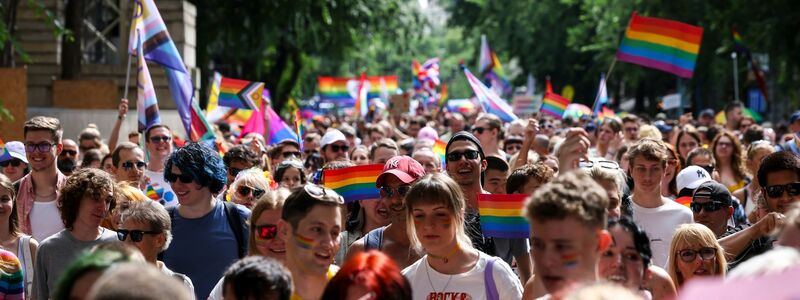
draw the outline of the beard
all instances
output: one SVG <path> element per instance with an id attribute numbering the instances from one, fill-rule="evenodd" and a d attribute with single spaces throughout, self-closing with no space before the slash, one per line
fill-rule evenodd
<path id="1" fill-rule="evenodd" d="M 76 160 L 70 159 L 64 159 L 60 160 L 57 160 L 57 168 L 63 173 L 67 173 L 71 172 L 75 170 L 77 166 Z"/>

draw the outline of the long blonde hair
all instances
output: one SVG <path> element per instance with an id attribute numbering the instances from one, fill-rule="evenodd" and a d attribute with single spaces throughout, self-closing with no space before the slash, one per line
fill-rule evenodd
<path id="1" fill-rule="evenodd" d="M 680 225 L 675 233 L 671 242 L 669 255 L 668 268 L 668 272 L 676 285 L 679 289 L 684 282 L 684 276 L 679 273 L 677 266 L 678 255 L 678 251 L 686 247 L 710 247 L 716 249 L 716 266 L 715 275 L 724 277 L 727 269 L 727 262 L 724 250 L 718 242 L 716 237 L 710 229 L 703 225 L 695 223 Z"/>
<path id="2" fill-rule="evenodd" d="M 453 225 L 456 231 L 456 238 L 461 248 L 473 249 L 471 241 L 464 228 L 465 220 L 464 213 L 466 205 L 464 196 L 458 184 L 449 177 L 441 173 L 433 173 L 425 176 L 419 179 L 411 187 L 406 196 L 407 216 L 407 232 L 412 248 L 420 254 L 424 254 L 424 249 L 416 235 L 416 228 L 413 219 L 412 211 L 415 206 L 425 204 L 442 204 L 449 210 L 453 217 Z"/>

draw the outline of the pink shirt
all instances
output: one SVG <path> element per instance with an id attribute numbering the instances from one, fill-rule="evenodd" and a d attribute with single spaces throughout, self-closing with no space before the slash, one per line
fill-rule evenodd
<path id="1" fill-rule="evenodd" d="M 16 196 L 17 208 L 17 212 L 20 222 L 20 230 L 24 233 L 28 235 L 32 234 L 31 230 L 30 215 L 36 196 L 34 185 L 32 178 L 32 174 L 28 174 L 19 181 L 20 183 L 17 198 Z M 56 170 L 58 179 L 57 178 L 56 191 L 56 199 L 60 198 L 61 188 L 65 182 L 67 177 L 58 170 Z"/>

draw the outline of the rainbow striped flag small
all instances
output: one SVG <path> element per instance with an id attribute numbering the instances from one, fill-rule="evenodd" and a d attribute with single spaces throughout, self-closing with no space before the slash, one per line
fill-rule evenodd
<path id="1" fill-rule="evenodd" d="M 375 185 L 377 178 L 382 172 L 384 166 L 381 164 L 373 164 L 369 165 L 357 166 L 340 169 L 323 170 L 323 185 L 328 188 L 332 189 L 344 198 L 347 203 L 361 200 L 376 199 L 380 199 L 380 193 L 378 189 Z"/>
<path id="2" fill-rule="evenodd" d="M 544 97 L 542 106 L 540 110 L 543 113 L 552 116 L 557 119 L 562 119 L 565 111 L 567 107 L 571 102 L 570 100 L 563 97 L 555 93 L 547 92 Z"/>
<path id="3" fill-rule="evenodd" d="M 437 139 L 435 141 L 432 149 L 435 154 L 439 156 L 442 165 L 446 164 L 446 147 L 447 143 L 441 140 Z"/>
<path id="4" fill-rule="evenodd" d="M 638 16 L 634 11 L 616 56 L 618 60 L 664 71 L 686 78 L 692 78 L 703 34 L 703 28 L 671 20 Z"/>
<path id="5" fill-rule="evenodd" d="M 523 209 L 527 195 L 521 194 L 478 194 L 478 203 L 482 233 L 485 236 L 501 238 L 530 238 L 530 226 L 528 221 L 523 215 Z"/>

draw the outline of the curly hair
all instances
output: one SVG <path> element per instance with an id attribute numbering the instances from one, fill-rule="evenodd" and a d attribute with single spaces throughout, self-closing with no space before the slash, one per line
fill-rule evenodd
<path id="1" fill-rule="evenodd" d="M 166 175 L 170 173 L 173 166 L 178 168 L 184 174 L 189 174 L 201 187 L 209 187 L 210 191 L 215 194 L 221 191 L 227 182 L 226 170 L 222 160 L 217 153 L 209 148 L 198 143 L 188 143 L 187 145 L 173 152 L 168 158 L 165 164 L 165 176 L 164 180 L 166 181 Z"/>
<path id="2" fill-rule="evenodd" d="M 80 170 L 68 177 L 62 189 L 58 201 L 60 205 L 60 215 L 65 228 L 72 229 L 78 215 L 81 202 L 85 196 L 97 200 L 105 198 L 109 206 L 108 212 L 111 212 L 117 204 L 115 199 L 116 191 L 115 183 L 111 175 L 102 170 L 91 168 Z"/>
<path id="3" fill-rule="evenodd" d="M 606 225 L 607 211 L 609 201 L 604 189 L 581 170 L 574 170 L 558 177 L 550 183 L 539 188 L 533 195 L 529 197 L 525 206 L 525 215 L 530 221 L 543 222 L 553 220 L 561 220 L 571 217 L 576 219 L 587 227 L 599 229 L 603 229 Z"/>
<path id="4" fill-rule="evenodd" d="M 720 159 L 717 154 L 717 147 L 721 138 L 726 137 L 730 139 L 733 146 L 732 148 L 733 152 L 730 164 L 735 176 L 737 177 L 737 181 L 742 180 L 749 175 L 745 165 L 745 161 L 743 153 L 743 149 L 740 140 L 732 133 L 730 131 L 724 130 L 712 140 L 710 148 L 718 167 L 720 164 Z"/>
<path id="5" fill-rule="evenodd" d="M 509 193 L 517 193 L 521 191 L 524 186 L 528 183 L 530 179 L 536 179 L 542 184 L 550 182 L 554 176 L 554 172 L 551 168 L 540 161 L 535 163 L 525 165 L 512 171 L 506 183 L 506 191 Z"/>
<path id="6" fill-rule="evenodd" d="M 236 160 L 240 160 L 253 166 L 261 166 L 261 157 L 255 153 L 248 147 L 244 145 L 238 145 L 228 150 L 224 155 L 223 162 L 226 168 L 230 168 L 231 163 Z"/>

